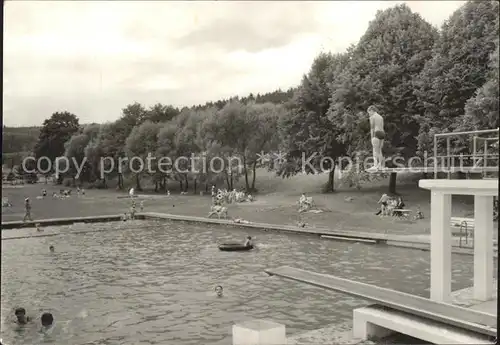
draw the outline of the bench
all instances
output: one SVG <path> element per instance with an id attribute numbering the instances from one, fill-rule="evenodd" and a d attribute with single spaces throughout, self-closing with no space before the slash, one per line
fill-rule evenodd
<path id="1" fill-rule="evenodd" d="M 473 230 L 474 228 L 474 223 L 475 223 L 473 218 L 467 218 L 455 217 L 451 217 L 450 222 L 451 223 L 451 227 L 459 228 L 462 227 L 468 230 Z"/>

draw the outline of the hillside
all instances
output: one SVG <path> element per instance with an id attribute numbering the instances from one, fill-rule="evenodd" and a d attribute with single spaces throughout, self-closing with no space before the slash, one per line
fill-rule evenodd
<path id="1" fill-rule="evenodd" d="M 27 152 L 31 151 L 37 141 L 39 135 L 40 127 L 8 127 L 4 126 L 2 129 L 2 154 L 10 153 Z"/>

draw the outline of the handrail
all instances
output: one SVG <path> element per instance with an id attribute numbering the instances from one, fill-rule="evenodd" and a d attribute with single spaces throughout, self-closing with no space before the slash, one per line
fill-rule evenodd
<path id="1" fill-rule="evenodd" d="M 476 166 L 477 152 L 477 139 L 483 140 L 484 144 L 484 152 L 480 153 L 485 169 L 487 165 L 488 159 L 494 159 L 500 157 L 497 153 L 488 154 L 488 141 L 493 140 L 498 140 L 500 131 L 500 127 L 495 129 L 483 130 L 459 132 L 439 133 L 434 135 L 434 141 L 433 145 L 434 153 L 434 178 L 437 179 L 438 175 L 438 158 L 447 159 L 445 165 L 451 166 L 452 158 L 459 157 L 463 158 L 466 157 L 472 157 L 474 167 Z M 498 135 L 494 138 L 482 138 L 477 136 L 473 136 L 473 155 L 451 155 L 451 144 L 450 137 L 455 136 L 467 135 L 482 134 L 487 134 L 489 133 L 495 133 Z M 438 147 L 437 143 L 438 139 L 443 137 L 447 137 L 446 144 L 446 150 L 447 154 L 444 156 L 438 156 Z M 451 176 L 451 172 L 446 173 L 449 179 Z M 483 178 L 485 175 L 485 171 L 482 172 Z"/>
<path id="2" fill-rule="evenodd" d="M 432 158 L 447 158 L 452 157 L 450 158 L 468 157 L 475 157 L 478 155 L 472 155 L 460 154 L 458 155 L 451 155 L 435 156 Z M 495 157 L 500 156 L 500 154 L 496 153 L 492 153 L 494 154 L 487 154 L 487 156 L 493 156 Z"/>
<path id="3" fill-rule="evenodd" d="M 483 130 L 472 131 L 456 132 L 442 133 L 434 134 L 435 137 L 443 137 L 452 136 L 463 135 L 478 134 L 497 133 L 499 132 L 499 128 L 495 129 Z"/>

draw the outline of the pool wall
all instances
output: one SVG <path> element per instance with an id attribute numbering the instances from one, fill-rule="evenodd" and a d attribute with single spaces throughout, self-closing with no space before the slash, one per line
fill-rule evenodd
<path id="1" fill-rule="evenodd" d="M 213 219 L 205 217 L 200 217 L 186 216 L 163 213 L 145 212 L 147 213 L 137 213 L 134 218 L 139 220 L 156 219 L 163 219 L 173 221 L 179 221 L 196 223 L 213 224 L 266 231 L 270 231 L 287 232 L 296 234 L 317 236 L 326 240 L 347 241 L 395 246 L 428 251 L 430 250 L 430 239 L 425 235 L 398 235 L 370 232 L 348 231 L 334 230 L 326 228 L 314 227 L 309 228 L 280 224 L 257 223 L 255 222 L 243 223 L 232 220 L 224 219 Z M 1 222 L 1 230 L 7 230 L 30 227 L 35 227 L 37 223 L 41 226 L 60 225 L 66 225 L 76 223 L 91 223 L 117 221 L 122 220 L 123 214 L 114 215 L 45 219 L 27 222 L 19 221 Z M 473 255 L 473 248 L 468 248 L 453 246 L 452 252 L 458 254 Z M 495 258 L 497 255 L 497 251 L 495 251 Z"/>

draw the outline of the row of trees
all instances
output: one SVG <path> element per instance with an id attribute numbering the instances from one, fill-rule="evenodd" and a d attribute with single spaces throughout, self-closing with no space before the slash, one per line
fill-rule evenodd
<path id="1" fill-rule="evenodd" d="M 117 188 L 123 188 L 123 174 L 134 174 L 137 189 L 142 190 L 141 180 L 146 176 L 154 182 L 156 191 L 167 188 L 167 180 L 178 181 L 182 190 L 187 190 L 189 183 L 193 180 L 195 192 L 198 183 L 204 183 L 206 190 L 211 183 L 225 183 L 228 188 L 233 188 L 235 180 L 243 175 L 247 191 L 255 190 L 257 167 L 261 166 L 260 153 L 277 150 L 279 143 L 277 133 L 279 121 L 285 114 L 285 107 L 279 104 L 265 103 L 261 104 L 250 101 L 246 104 L 236 100 L 230 100 L 221 110 L 213 106 L 196 109 L 185 108 L 174 116 L 158 115 L 159 105 L 147 110 L 137 102 L 123 109 L 123 116 L 115 122 L 103 124 L 92 124 L 79 128 L 77 116 L 67 113 L 56 113 L 44 123 L 41 135 L 60 135 L 59 141 L 52 138 L 40 140 L 46 146 L 38 145 L 35 149 L 37 157 L 47 156 L 52 161 L 56 160 L 55 152 L 64 152 L 70 163 L 68 172 L 58 177 L 75 176 L 78 168 L 83 165 L 79 178 L 82 182 L 99 181 L 104 188 L 110 179 L 117 179 Z M 148 155 L 155 157 L 150 170 L 140 168 L 138 160 L 121 166 L 117 163 L 124 157 L 139 157 L 143 163 L 147 161 Z M 190 160 L 179 160 L 179 165 L 168 172 L 158 166 L 160 157 L 169 157 L 173 162 L 180 157 L 188 157 Z M 219 157 L 223 161 L 217 160 L 213 170 L 209 165 L 212 157 Z M 241 166 L 230 160 L 233 157 L 240 157 Z M 59 131 L 52 129 L 56 125 L 63 130 Z M 232 169 L 221 169 L 223 165 Z M 62 144 L 64 148 L 54 147 Z M 45 171 L 48 166 L 41 166 Z M 222 170 L 219 174 L 213 171 Z"/>
<path id="2" fill-rule="evenodd" d="M 101 157 L 143 156 L 149 152 L 171 157 L 199 155 L 226 157 L 237 155 L 243 159 L 243 173 L 247 190 L 255 189 L 255 169 L 259 164 L 256 153 L 280 150 L 286 153 L 287 163 L 274 167 L 280 176 L 291 176 L 308 167 L 301 167 L 301 157 L 317 153 L 312 164 L 318 167 L 322 158 L 371 154 L 367 106 L 376 105 L 385 119 L 387 136 L 385 155 L 400 155 L 407 158 L 430 150 L 433 133 L 498 127 L 498 32 L 499 26 L 498 1 L 469 1 L 452 14 L 439 31 L 405 5 L 399 5 L 378 13 L 359 42 L 340 54 L 320 53 L 297 88 L 261 96 L 227 100 L 180 110 L 159 104 L 147 109 L 137 103 L 125 107 L 121 118 L 112 123 L 79 128 L 77 118 L 70 114 L 56 114 L 44 123 L 35 152 L 52 158 L 64 154 L 79 161 L 86 157 L 88 165 L 82 179 L 91 181 L 99 175 L 97 163 Z M 185 189 L 190 181 L 211 183 L 223 180 L 232 189 L 235 172 L 227 171 L 215 176 L 208 174 L 176 174 L 169 176 L 158 174 L 151 176 L 157 188 L 166 187 L 166 179 L 177 179 Z M 333 179 L 335 167 L 332 163 L 327 185 L 327 191 L 334 191 Z M 123 175 L 116 170 L 107 175 L 107 179 L 117 177 L 119 187 L 123 186 Z M 457 140 L 454 152 L 465 152 L 468 146 Z M 56 119 L 66 117 L 68 125 L 61 125 Z M 136 184 L 140 189 L 141 174 L 136 174 Z M 55 132 L 60 139 L 54 140 Z"/>

